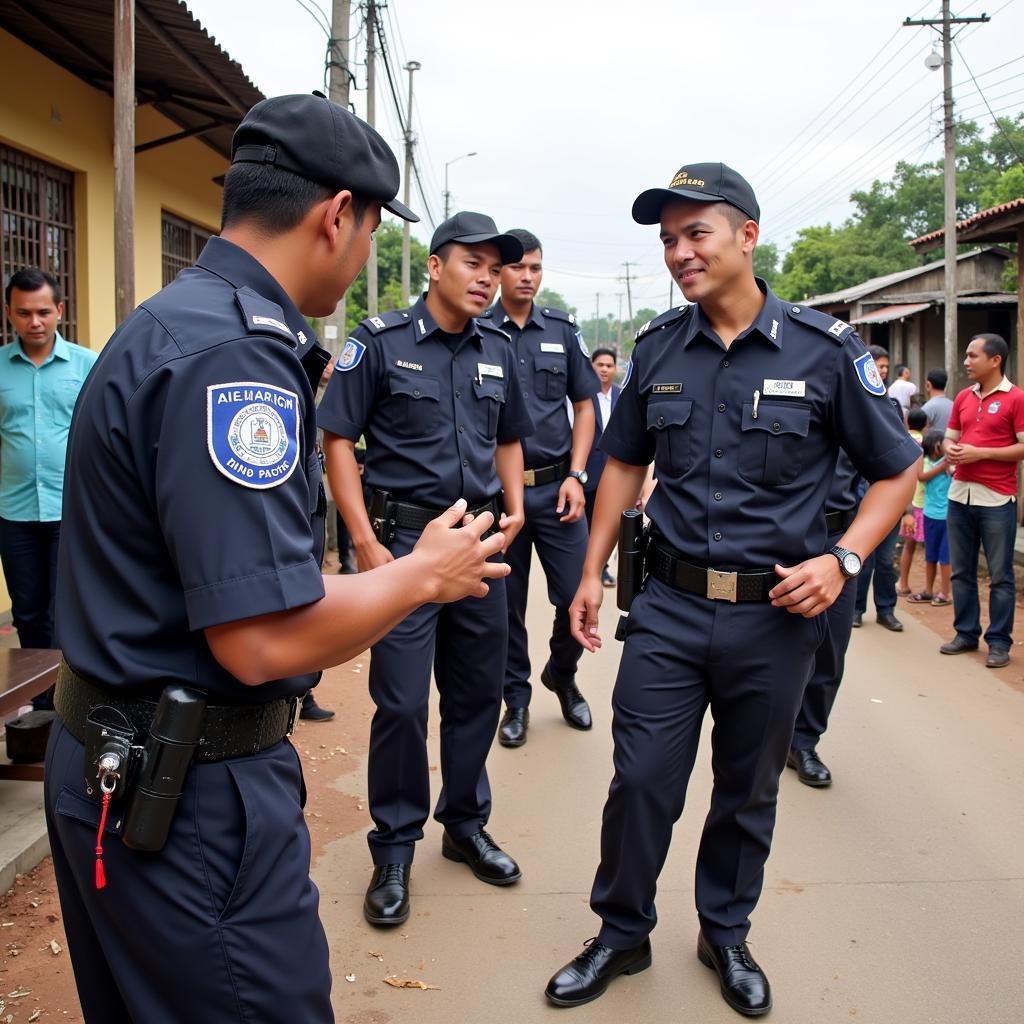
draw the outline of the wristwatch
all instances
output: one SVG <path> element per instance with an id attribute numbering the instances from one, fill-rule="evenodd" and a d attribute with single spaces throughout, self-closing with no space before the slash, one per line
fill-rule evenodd
<path id="1" fill-rule="evenodd" d="M 575 478 L 580 484 L 585 486 L 587 483 L 589 478 L 588 473 L 584 470 L 575 471 L 570 470 L 567 475 L 569 477 Z"/>
<path id="2" fill-rule="evenodd" d="M 831 548 L 829 553 L 835 556 L 839 562 L 840 568 L 846 578 L 855 578 L 860 572 L 862 568 L 862 561 L 859 555 L 854 552 L 836 545 Z"/>

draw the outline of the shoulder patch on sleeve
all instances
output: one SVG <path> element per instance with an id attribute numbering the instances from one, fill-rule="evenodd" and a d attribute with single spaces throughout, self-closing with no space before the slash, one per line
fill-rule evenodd
<path id="1" fill-rule="evenodd" d="M 581 351 L 586 358 L 590 360 L 590 353 L 580 330 L 575 330 L 575 337 Z"/>
<path id="2" fill-rule="evenodd" d="M 851 337 L 856 336 L 856 331 L 853 326 L 829 314 L 814 308 L 797 304 L 786 306 L 787 314 L 791 320 L 813 328 L 827 335 L 839 345 L 843 345 Z"/>
<path id="3" fill-rule="evenodd" d="M 247 332 L 269 334 L 283 338 L 294 344 L 296 343 L 296 337 L 285 321 L 285 315 L 281 306 L 267 299 L 248 287 L 243 287 L 235 290 L 235 299 L 243 318 Z"/>
<path id="4" fill-rule="evenodd" d="M 657 329 L 671 323 L 682 319 L 687 315 L 691 305 L 683 305 L 685 306 L 675 307 L 662 313 L 658 316 L 642 325 L 637 331 L 634 337 L 634 342 L 638 342 L 643 336 L 652 330 Z"/>
<path id="5" fill-rule="evenodd" d="M 877 396 L 885 396 L 886 388 L 879 371 L 870 352 L 865 352 L 854 360 L 853 365 L 859 381 L 866 391 Z"/>
<path id="6" fill-rule="evenodd" d="M 366 344 L 350 336 L 341 350 L 335 365 L 338 370 L 345 372 L 352 370 L 359 364 L 367 348 Z"/>
<path id="7" fill-rule="evenodd" d="M 298 394 L 266 383 L 242 381 L 209 386 L 207 390 L 207 435 L 209 455 L 217 471 L 233 482 L 252 489 L 266 489 L 278 486 L 289 478 L 298 462 L 300 415 Z"/>
<path id="8" fill-rule="evenodd" d="M 623 380 L 621 385 L 621 389 L 624 390 L 628 385 L 631 379 L 633 371 L 633 362 L 632 355 L 627 365 Z"/>
<path id="9" fill-rule="evenodd" d="M 393 328 L 410 322 L 410 316 L 408 311 L 389 311 L 378 316 L 368 317 L 362 321 L 361 326 L 374 335 Z"/>

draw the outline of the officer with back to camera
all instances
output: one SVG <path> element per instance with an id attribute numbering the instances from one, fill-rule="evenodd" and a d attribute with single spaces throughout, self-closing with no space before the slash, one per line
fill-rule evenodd
<path id="1" fill-rule="evenodd" d="M 264 99 L 244 117 L 235 134 L 224 187 L 222 236 L 210 239 L 196 264 L 128 317 L 105 347 L 77 406 L 70 437 L 57 608 L 58 641 L 65 656 L 54 696 L 58 713 L 44 765 L 46 816 L 62 912 L 83 1013 L 88 1024 L 116 1021 L 332 1021 L 328 949 L 309 872 L 310 849 L 299 760 L 287 737 L 298 699 L 316 681 L 319 668 L 348 660 L 421 604 L 485 594 L 485 578 L 503 576 L 506 567 L 484 560 L 500 551 L 500 537 L 479 543 L 490 515 L 456 531 L 466 509 L 461 502 L 428 528 L 413 554 L 364 577 L 321 576 L 325 503 L 314 416 L 315 386 L 328 360 L 303 317 L 327 315 L 364 264 L 382 207 L 409 220 L 416 216 L 394 199 L 399 183 L 398 163 L 379 134 L 343 109 L 317 95 Z"/>
<path id="2" fill-rule="evenodd" d="M 493 299 L 502 266 L 522 258 L 521 242 L 498 231 L 490 216 L 463 211 L 438 226 L 430 242 L 428 292 L 410 308 L 367 318 L 348 339 L 319 409 L 332 489 L 355 546 L 360 572 L 388 562 L 412 549 L 424 525 L 457 497 L 464 497 L 472 511 L 492 511 L 508 545 L 523 524 L 523 465 L 520 439 L 533 430 L 507 335 L 482 316 Z M 377 708 L 371 726 L 368 766 L 369 807 L 375 827 L 367 836 L 374 868 L 363 905 L 364 916 L 372 925 L 397 926 L 410 916 L 409 877 L 416 845 L 430 812 L 430 778 L 426 745 L 431 666 L 440 696 L 441 791 L 434 816 L 443 826 L 442 855 L 467 864 L 478 880 L 504 886 L 520 879 L 519 865 L 485 831 L 492 805 L 485 764 L 497 727 L 508 640 L 508 617 L 505 586 L 494 584 L 485 600 L 422 607 L 376 642 L 372 650 L 368 688 Z M 366 435 L 365 482 L 372 492 L 369 511 L 363 503 L 353 444 Z"/>
<path id="3" fill-rule="evenodd" d="M 575 1006 L 600 996 L 614 977 L 650 966 L 656 882 L 684 801 L 705 710 L 712 709 L 714 786 L 697 859 L 698 957 L 718 974 L 722 997 L 746 1016 L 770 1010 L 770 986 L 745 943 L 770 847 L 779 784 L 805 682 L 826 627 L 824 612 L 904 507 L 915 485 L 919 448 L 895 422 L 871 358 L 849 325 L 805 306 L 784 303 L 753 275 L 752 258 L 758 235 L 759 208 L 748 182 L 724 164 L 696 164 L 681 168 L 667 188 L 648 189 L 632 206 L 636 222 L 659 225 L 666 265 L 692 305 L 670 310 L 641 328 L 624 388 L 601 442 L 610 457 L 600 485 L 583 579 L 571 609 L 573 633 L 591 651 L 600 645 L 601 571 L 613 546 L 621 511 L 633 507 L 652 458 L 659 483 L 646 508 L 652 522 L 645 587 L 632 603 L 613 701 L 614 776 L 603 816 L 600 860 L 590 904 L 603 923 L 595 940 L 550 980 L 545 993 L 554 1005 Z M 840 544 L 828 549 L 823 508 L 840 445 L 867 479 L 875 481 Z"/>

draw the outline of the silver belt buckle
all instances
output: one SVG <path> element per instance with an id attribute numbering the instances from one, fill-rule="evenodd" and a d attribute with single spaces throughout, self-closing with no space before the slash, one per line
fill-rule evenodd
<path id="1" fill-rule="evenodd" d="M 533 469 L 524 470 L 524 486 L 531 487 L 536 486 L 536 471 Z"/>
<path id="2" fill-rule="evenodd" d="M 708 568 L 707 573 L 707 598 L 714 600 L 723 600 L 737 603 L 737 572 L 722 572 Z"/>

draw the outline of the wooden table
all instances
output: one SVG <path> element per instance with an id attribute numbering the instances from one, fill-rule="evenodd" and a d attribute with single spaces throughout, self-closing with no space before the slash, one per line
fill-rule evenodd
<path id="1" fill-rule="evenodd" d="M 44 692 L 56 682 L 61 655 L 60 650 L 8 648 L 0 650 L 0 723 L 38 695 Z M 43 781 L 43 764 L 13 764 L 5 760 L 0 760 L 0 780 Z"/>

